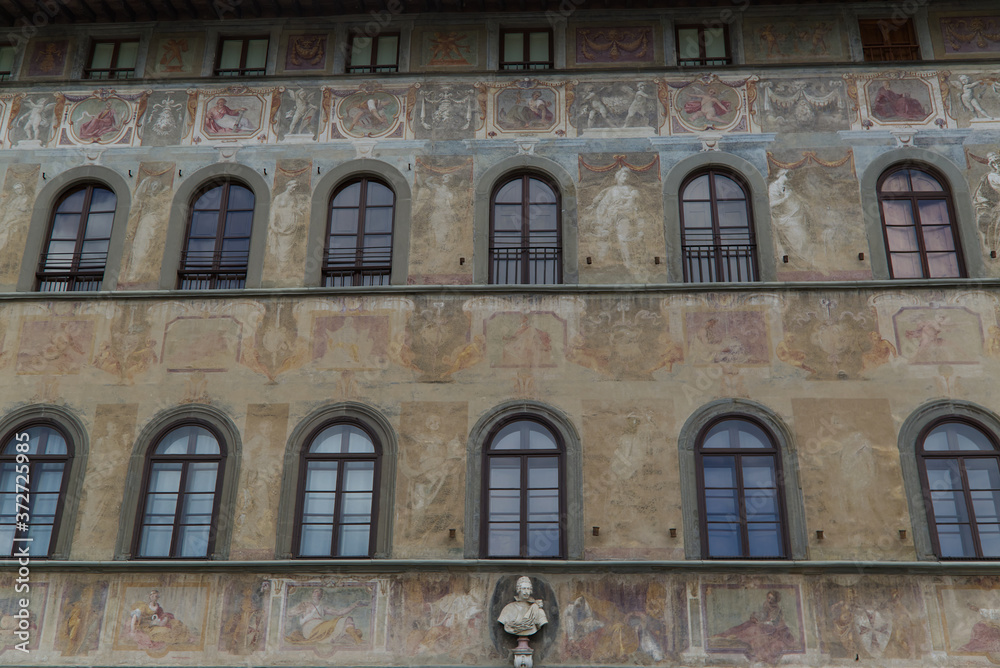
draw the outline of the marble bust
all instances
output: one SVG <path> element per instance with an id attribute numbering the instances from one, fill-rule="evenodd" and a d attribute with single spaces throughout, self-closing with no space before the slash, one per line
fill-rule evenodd
<path id="1" fill-rule="evenodd" d="M 508 633 L 519 636 L 529 636 L 534 634 L 548 622 L 541 600 L 532 597 L 533 590 L 530 578 L 523 576 L 517 579 L 515 600 L 509 603 L 503 608 L 497 621 L 502 624 Z"/>

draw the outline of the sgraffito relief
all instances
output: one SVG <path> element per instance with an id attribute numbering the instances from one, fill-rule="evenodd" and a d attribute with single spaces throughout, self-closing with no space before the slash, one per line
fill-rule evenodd
<path id="1" fill-rule="evenodd" d="M 848 130 L 850 126 L 845 85 L 842 80 L 814 78 L 766 79 L 756 84 L 757 100 L 751 111 L 764 132 L 807 132 Z"/>
<path id="2" fill-rule="evenodd" d="M 203 33 L 180 33 L 172 34 L 154 35 L 151 40 L 149 53 L 146 66 L 146 75 L 152 78 L 195 76 L 201 74 L 201 63 L 204 52 L 204 43 L 205 37 Z"/>
<path id="3" fill-rule="evenodd" d="M 22 95 L 12 101 L 7 130 L 7 139 L 10 147 L 29 148 L 38 148 L 47 147 L 55 137 L 65 103 L 64 97 L 51 95 Z"/>
<path id="4" fill-rule="evenodd" d="M 26 242 L 31 213 L 35 198 L 35 193 L 40 173 L 40 165 L 15 164 L 8 167 L 5 177 L 2 194 L 0 194 L 0 284 L 11 286 L 16 284 Z"/>
<path id="5" fill-rule="evenodd" d="M 777 665 L 785 655 L 806 653 L 801 593 L 799 585 L 777 584 L 704 584 L 701 589 L 703 624 L 706 640 L 706 650 L 710 653 L 743 654 L 752 664 Z"/>
<path id="6" fill-rule="evenodd" d="M 415 163 L 409 278 L 409 282 L 417 284 L 459 284 L 472 282 L 471 263 L 460 264 L 458 258 L 472 256 L 472 226 L 464 224 L 472 218 L 473 198 L 473 161 L 472 156 L 419 156 Z"/>
<path id="7" fill-rule="evenodd" d="M 100 640 L 108 593 L 109 581 L 87 580 L 68 583 L 64 586 L 60 600 L 56 635 L 54 646 L 63 657 L 86 656 L 99 649 Z"/>
<path id="8" fill-rule="evenodd" d="M 44 626 L 49 584 L 45 582 L 30 582 L 29 606 L 25 607 L 20 604 L 25 592 L 18 593 L 15 589 L 17 585 L 14 576 L 0 578 L 0 633 L 0 657 L 9 652 L 22 657 L 24 653 L 38 650 Z M 17 631 L 29 633 L 27 639 L 18 635 Z"/>
<path id="9" fill-rule="evenodd" d="M 1000 608 L 997 604 L 1000 583 L 994 578 L 984 578 L 977 584 L 938 585 L 935 590 L 944 633 L 946 650 L 950 656 L 984 657 L 992 664 L 1000 663 Z"/>
<path id="10" fill-rule="evenodd" d="M 180 91 L 158 91 L 152 93 L 147 100 L 148 108 L 139 131 L 142 146 L 172 146 L 180 143 L 184 128 L 186 95 Z"/>
<path id="11" fill-rule="evenodd" d="M 95 322 L 89 319 L 49 318 L 26 318 L 21 324 L 20 343 L 17 356 L 17 371 L 18 375 L 42 374 L 66 375 L 79 373 L 90 358 L 94 343 Z"/>
<path id="12" fill-rule="evenodd" d="M 922 621 L 926 616 L 919 589 L 899 579 L 888 583 L 882 583 L 865 586 L 840 585 L 833 582 L 823 582 L 816 592 L 821 645 L 824 653 L 835 659 L 859 660 L 921 659 L 929 648 L 927 632 Z"/>
<path id="13" fill-rule="evenodd" d="M 305 159 L 278 160 L 272 193 L 271 218 L 267 234 L 267 248 L 264 261 L 265 287 L 300 285 L 302 280 L 300 268 L 304 266 L 308 251 L 303 241 L 307 238 L 311 188 L 310 184 L 312 161 Z M 322 259 L 317 257 L 309 260 L 316 261 Z"/>
<path id="14" fill-rule="evenodd" d="M 655 59 L 655 41 L 653 26 L 614 26 L 612 27 L 579 27 L 575 29 L 575 64 L 582 65 L 652 64 Z"/>
<path id="15" fill-rule="evenodd" d="M 579 135 L 598 130 L 640 128 L 649 131 L 658 126 L 656 86 L 650 82 L 609 82 L 589 82 L 567 85 L 567 98 L 569 122 L 577 128 Z"/>
<path id="16" fill-rule="evenodd" d="M 771 226 L 778 266 L 778 277 L 788 280 L 862 280 L 871 277 L 871 270 L 858 260 L 858 253 L 868 245 L 863 230 L 858 226 L 845 226 L 837 223 L 846 219 L 859 220 L 862 214 L 857 196 L 858 184 L 854 168 L 853 149 L 848 149 L 846 155 L 831 152 L 826 159 L 813 151 L 782 154 L 780 158 L 768 152 L 768 195 L 771 211 Z M 849 268 L 861 264 L 857 270 Z"/>
<path id="17" fill-rule="evenodd" d="M 376 591 L 377 583 L 347 582 L 336 586 L 320 583 L 286 584 L 281 614 L 280 651 L 308 650 L 322 657 L 329 657 L 340 651 L 364 652 L 372 650 L 376 601 Z"/>
<path id="18" fill-rule="evenodd" d="M 665 263 L 657 265 L 653 258 L 666 256 L 665 240 L 653 221 L 662 220 L 662 200 L 659 156 L 651 154 L 613 155 L 598 154 L 590 155 L 582 154 L 578 158 L 580 186 L 579 199 L 580 254 L 590 258 L 591 264 L 581 267 L 581 278 L 589 282 L 613 282 L 627 276 L 634 282 L 653 282 L 665 280 Z"/>
<path id="19" fill-rule="evenodd" d="M 561 659 L 578 663 L 602 665 L 665 665 L 666 661 L 674 659 L 664 610 L 669 604 L 666 587 L 659 581 L 648 582 L 619 576 L 592 580 L 572 579 L 563 591 L 563 599 L 568 602 L 560 611 L 564 631 L 560 640 Z"/>
<path id="20" fill-rule="evenodd" d="M 478 94 L 474 87 L 447 83 L 429 83 L 427 84 L 415 84 L 410 94 L 415 101 L 414 107 L 409 110 L 410 126 L 414 136 L 419 139 L 446 139 L 471 138 L 482 125 L 483 118 L 477 102 Z M 440 159 L 444 156 L 425 156 L 427 160 Z"/>
<path id="21" fill-rule="evenodd" d="M 274 129 L 278 141 L 313 141 L 318 138 L 320 115 L 320 99 L 322 92 L 318 89 L 311 89 L 298 86 L 294 88 L 288 88 L 281 93 L 281 102 L 279 112 L 273 117 L 276 122 Z"/>
<path id="22" fill-rule="evenodd" d="M 454 543 L 448 539 L 448 529 L 462 525 L 465 487 L 465 453 L 468 428 L 468 404 L 463 402 L 404 402 L 400 409 L 400 451 L 397 490 L 397 505 L 400 509 L 394 551 L 408 558 L 443 556 L 453 551 Z"/>
<path id="23" fill-rule="evenodd" d="M 160 264 L 158 255 L 162 253 L 173 190 L 174 177 L 177 171 L 174 163 L 153 163 L 140 163 L 126 231 L 125 257 L 118 286 L 125 289 L 153 289 L 159 286 Z"/>
<path id="24" fill-rule="evenodd" d="M 976 127 L 985 124 L 1000 124 L 1000 77 L 993 73 L 970 72 L 958 74 L 942 72 L 938 74 L 947 114 L 958 122 L 959 127 Z"/>
<path id="25" fill-rule="evenodd" d="M 257 580 L 250 578 L 240 578 L 227 584 L 222 597 L 220 633 L 218 645 L 219 650 L 235 656 L 245 656 L 264 651 L 267 641 L 267 634 L 271 600 L 271 582 L 267 580 Z"/>
<path id="26" fill-rule="evenodd" d="M 832 62 L 850 60 L 846 48 L 846 40 L 841 30 L 839 20 L 834 17 L 811 17 L 806 21 L 783 18 L 749 18 L 743 21 L 744 45 L 747 63 L 793 62 L 798 63 Z"/>
<path id="27" fill-rule="evenodd" d="M 212 588 L 210 584 L 167 585 L 163 586 L 156 582 L 136 583 L 121 588 L 115 634 L 114 651 L 142 651 L 154 658 L 162 658 L 173 652 L 203 652 L 209 602 L 212 598 Z"/>
<path id="28" fill-rule="evenodd" d="M 288 36 L 284 65 L 285 71 L 321 71 L 326 69 L 327 64 L 328 38 L 327 34 L 292 34 Z"/>

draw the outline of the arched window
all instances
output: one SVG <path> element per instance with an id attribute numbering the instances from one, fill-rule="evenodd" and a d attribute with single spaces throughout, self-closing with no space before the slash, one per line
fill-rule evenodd
<path id="1" fill-rule="evenodd" d="M 490 259 L 489 280 L 490 284 L 557 284 L 562 282 L 562 241 L 559 191 L 552 183 L 540 176 L 532 174 L 522 174 L 506 180 L 496 187 L 491 197 L 490 224 Z"/>
<path id="2" fill-rule="evenodd" d="M 555 430 L 536 420 L 521 416 L 500 424 L 487 440 L 484 456 L 482 495 L 482 534 L 480 540 L 484 557 L 559 558 L 566 555 L 565 518 L 565 447 Z"/>
<path id="3" fill-rule="evenodd" d="M 324 426 L 311 437 L 301 456 L 299 494 L 296 513 L 298 519 L 294 543 L 298 557 L 371 557 L 375 552 L 378 509 L 381 448 L 374 436 L 360 423 L 342 421 Z"/>
<path id="4" fill-rule="evenodd" d="M 214 549 L 226 453 L 224 445 L 214 431 L 201 424 L 186 424 L 170 428 L 159 437 L 147 457 L 133 552 L 137 558 L 206 558 Z"/>
<path id="5" fill-rule="evenodd" d="M 708 425 L 697 439 L 697 477 L 702 555 L 707 558 L 786 558 L 789 553 L 782 486 L 783 482 L 779 452 L 773 438 L 759 423 L 741 416 L 723 418 Z"/>
<path id="6" fill-rule="evenodd" d="M 43 250 L 36 275 L 39 291 L 45 292 L 68 291 L 92 291 L 101 289 L 108 253 L 117 201 L 114 191 L 100 184 L 87 184 L 70 190 L 60 197 L 53 211 L 46 244 Z"/>
<path id="7" fill-rule="evenodd" d="M 910 167 L 898 167 L 885 172 L 877 183 L 879 207 L 891 278 L 931 278 L 964 277 L 965 270 L 954 223 L 955 218 L 951 195 L 941 178 L 927 170 Z"/>
<path id="8" fill-rule="evenodd" d="M 60 430 L 49 424 L 37 424 L 20 427 L 9 434 L 0 453 L 0 558 L 12 557 L 23 547 L 28 547 L 32 557 L 45 557 L 52 554 L 64 507 L 71 459 L 74 453 L 69 440 Z"/>
<path id="9" fill-rule="evenodd" d="M 1000 559 L 1000 450 L 994 438 L 975 423 L 958 419 L 945 419 L 930 425 L 919 439 L 918 454 L 925 500 L 934 552 L 942 559 Z"/>
<path id="10" fill-rule="evenodd" d="M 394 193 L 387 185 L 368 176 L 345 183 L 335 192 L 330 202 L 323 270 L 324 285 L 329 287 L 386 285 L 390 282 L 395 201 Z"/>
<path id="11" fill-rule="evenodd" d="M 758 280 L 756 240 L 749 198 L 749 190 L 735 174 L 710 168 L 688 177 L 681 186 L 681 237 L 684 281 L 693 283 L 708 282 L 749 282 Z"/>
<path id="12" fill-rule="evenodd" d="M 255 199 L 253 191 L 237 182 L 227 180 L 201 189 L 193 199 L 178 275 L 180 289 L 238 289 L 244 287 L 247 273 Z"/>

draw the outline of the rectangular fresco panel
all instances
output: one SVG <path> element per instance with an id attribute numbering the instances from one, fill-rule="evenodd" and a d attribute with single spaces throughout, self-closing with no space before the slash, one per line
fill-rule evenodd
<path id="1" fill-rule="evenodd" d="M 653 63 L 655 58 L 655 42 L 653 26 L 616 26 L 611 28 L 599 27 L 580 27 L 575 29 L 575 61 L 577 65 Z"/>
<path id="2" fill-rule="evenodd" d="M 845 37 L 836 17 L 811 17 L 807 22 L 795 19 L 767 18 L 747 19 L 743 21 L 744 44 L 747 62 L 794 62 L 798 63 L 842 61 L 848 60 Z"/>
<path id="3" fill-rule="evenodd" d="M 287 584 L 281 619 L 280 646 L 282 650 L 309 650 L 320 656 L 329 657 L 339 650 L 360 651 L 372 651 L 376 603 L 376 582 L 362 583 L 347 583 L 337 586 L 315 583 Z"/>
<path id="4" fill-rule="evenodd" d="M 945 54 L 965 54 L 1000 53 L 1000 15 L 987 15 L 983 16 L 940 17 L 939 21 L 941 37 L 944 45 Z"/>
<path id="5" fill-rule="evenodd" d="M 751 663 L 760 662 L 771 665 L 778 663 L 786 654 L 804 654 L 805 643 L 801 593 L 798 585 L 770 584 L 747 585 L 739 584 L 709 585 L 702 585 L 703 615 L 707 651 L 713 653 L 732 653 L 744 655 Z"/>

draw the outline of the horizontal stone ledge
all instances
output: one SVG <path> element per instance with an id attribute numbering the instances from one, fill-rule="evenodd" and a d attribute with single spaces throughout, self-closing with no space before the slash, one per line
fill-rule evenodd
<path id="1" fill-rule="evenodd" d="M 27 565 L 32 571 L 116 573 L 131 572 L 237 572 L 286 573 L 391 574 L 411 572 L 481 572 L 570 574 L 736 572 L 743 574 L 762 573 L 824 574 L 837 573 L 960 575 L 1000 575 L 1000 561 L 883 561 L 733 560 L 626 560 L 616 561 L 594 560 L 420 559 L 340 559 L 334 560 L 297 559 L 293 560 L 218 561 L 196 560 L 144 560 L 124 561 L 34 560 Z M 6 570 L 17 571 L 17 560 L 0 560 L 0 573 Z"/>

